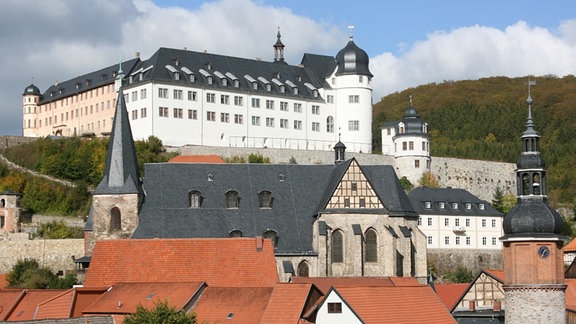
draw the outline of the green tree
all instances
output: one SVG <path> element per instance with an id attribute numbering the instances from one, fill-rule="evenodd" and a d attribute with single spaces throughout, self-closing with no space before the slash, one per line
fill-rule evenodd
<path id="1" fill-rule="evenodd" d="M 12 288 L 43 289 L 50 288 L 70 288 L 77 283 L 76 275 L 71 274 L 67 274 L 64 278 L 60 278 L 53 273 L 50 269 L 44 267 L 40 267 L 39 263 L 34 259 L 25 259 L 21 260 L 19 259 L 7 276 L 8 286 Z"/>
<path id="2" fill-rule="evenodd" d="M 253 153 L 249 155 L 248 159 L 248 163 L 269 163 L 271 162 L 269 157 L 265 157 L 262 155 Z"/>
<path id="3" fill-rule="evenodd" d="M 125 317 L 123 323 L 126 324 L 193 324 L 197 322 L 195 314 L 189 314 L 168 305 L 167 301 L 155 303 L 154 309 L 147 309 L 141 305 L 138 305 L 136 312 Z"/>
<path id="4" fill-rule="evenodd" d="M 468 269 L 464 266 L 458 266 L 456 270 L 447 273 L 444 278 L 448 281 L 452 282 L 453 283 L 469 283 L 472 279 L 472 271 Z"/>
<path id="5" fill-rule="evenodd" d="M 53 221 L 48 223 L 44 223 L 39 226 L 34 236 L 46 239 L 58 239 L 79 238 L 83 237 L 83 228 L 68 227 L 62 220 L 58 221 Z"/>
<path id="6" fill-rule="evenodd" d="M 492 204 L 493 207 L 497 210 L 501 212 L 504 212 L 503 203 L 504 195 L 500 187 L 496 187 L 496 189 L 493 195 Z"/>
<path id="7" fill-rule="evenodd" d="M 399 179 L 401 185 L 405 191 L 409 191 L 413 189 L 414 186 L 413 185 L 407 178 L 408 177 L 404 176 Z"/>
<path id="8" fill-rule="evenodd" d="M 439 188 L 439 182 L 435 176 L 430 172 L 427 172 L 423 174 L 419 182 L 420 182 L 420 185 L 425 186 L 431 188 Z"/>

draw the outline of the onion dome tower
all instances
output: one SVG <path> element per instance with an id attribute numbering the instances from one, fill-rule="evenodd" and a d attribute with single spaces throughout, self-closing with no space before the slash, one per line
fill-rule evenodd
<path id="1" fill-rule="evenodd" d="M 35 118 L 39 103 L 41 98 L 41 94 L 39 88 L 34 85 L 35 84 L 31 84 L 25 88 L 23 95 L 23 136 L 35 136 L 36 118 Z"/>
<path id="2" fill-rule="evenodd" d="M 280 29 L 278 26 L 277 39 L 277 40 L 273 47 L 274 47 L 274 62 L 284 62 L 284 49 L 285 45 L 282 43 L 281 38 Z"/>
<path id="3" fill-rule="evenodd" d="M 528 116 L 525 131 L 522 135 L 522 154 L 517 163 L 517 205 L 505 217 L 503 223 L 504 236 L 500 239 L 503 243 L 505 280 L 506 323 L 565 323 L 565 293 L 563 257 L 562 248 L 563 242 L 561 232 L 563 228 L 563 222 L 560 214 L 549 206 L 546 191 L 546 175 L 545 162 L 540 153 L 539 136 L 535 129 L 531 111 L 532 100 L 529 87 L 536 82 L 528 81 Z"/>
<path id="4" fill-rule="evenodd" d="M 345 140 L 351 151 L 355 152 L 372 153 L 372 89 L 371 82 L 373 76 L 369 69 L 369 57 L 367 53 L 356 45 L 352 36 L 346 46 L 337 53 L 335 60 L 337 65 L 333 74 L 326 79 L 331 88 L 335 91 L 335 102 L 339 104 L 336 106 L 337 126 L 341 131 L 342 138 Z"/>
<path id="5" fill-rule="evenodd" d="M 428 125 L 420 117 L 413 105 L 412 96 L 410 96 L 410 103 L 404 114 L 403 118 L 397 125 L 395 129 L 395 135 L 392 139 L 394 147 L 395 168 L 398 176 L 401 177 L 405 176 L 411 183 L 416 184 L 421 178 L 423 174 L 430 171 L 430 161 Z"/>

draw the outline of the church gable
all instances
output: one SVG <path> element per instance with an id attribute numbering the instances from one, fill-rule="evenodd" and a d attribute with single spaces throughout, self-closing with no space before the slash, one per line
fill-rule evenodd
<path id="1" fill-rule="evenodd" d="M 331 196 L 326 207 L 328 209 L 350 208 L 355 209 L 382 209 L 384 206 L 364 173 L 356 161 L 357 160 L 352 160 L 337 186 Z"/>

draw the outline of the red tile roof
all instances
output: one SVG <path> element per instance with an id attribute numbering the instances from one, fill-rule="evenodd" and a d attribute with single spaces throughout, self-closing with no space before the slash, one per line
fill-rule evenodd
<path id="1" fill-rule="evenodd" d="M 0 274 L 0 289 L 7 288 L 9 283 L 8 284 L 7 278 L 7 274 Z"/>
<path id="2" fill-rule="evenodd" d="M 271 323 L 275 324 L 288 323 L 293 324 L 297 323 L 304 313 L 321 298 L 321 292 L 315 286 L 311 284 L 280 283 L 275 286 L 271 297 L 264 313 L 261 323 Z"/>
<path id="3" fill-rule="evenodd" d="M 76 292 L 76 295 L 72 311 L 72 317 L 79 317 L 83 315 L 82 312 L 87 306 L 91 304 L 96 300 L 104 293 L 108 290 L 109 287 L 103 288 L 93 288 L 81 287 L 79 288 L 75 288 Z"/>
<path id="4" fill-rule="evenodd" d="M 6 320 L 11 321 L 19 321 L 30 320 L 34 319 L 34 315 L 39 304 L 47 300 L 57 296 L 63 292 L 63 290 L 35 289 L 31 289 L 29 290 L 25 290 L 25 294 L 18 304 L 14 309 L 8 316 Z"/>
<path id="5" fill-rule="evenodd" d="M 312 283 L 324 294 L 326 294 L 332 286 L 337 287 L 355 287 L 362 286 L 366 287 L 371 286 L 392 286 L 401 285 L 420 286 L 420 285 L 415 278 L 382 277 L 381 277 L 292 277 L 292 283 Z"/>
<path id="6" fill-rule="evenodd" d="M 405 324 L 412 323 L 425 323 L 430 324 L 437 323 L 441 324 L 450 323 L 456 323 L 446 307 L 430 287 L 426 285 L 421 286 L 363 287 L 356 287 L 336 288 L 338 292 L 343 298 L 366 324 L 375 323 L 401 323 Z"/>
<path id="7" fill-rule="evenodd" d="M 226 162 L 217 155 L 191 155 L 183 156 L 179 155 L 172 158 L 167 162 L 172 163 L 203 163 L 218 164 L 222 164 Z"/>
<path id="8" fill-rule="evenodd" d="M 138 305 L 141 305 L 148 309 L 152 308 L 158 303 L 166 301 L 168 305 L 177 309 L 183 309 L 193 297 L 197 295 L 206 285 L 201 282 L 182 282 L 170 283 L 150 282 L 146 283 L 140 282 L 136 283 L 117 283 L 90 305 L 84 308 L 83 313 L 85 315 L 120 314 L 128 314 L 135 313 Z"/>
<path id="9" fill-rule="evenodd" d="M 226 239 L 178 239 L 106 240 L 97 242 L 94 251 L 90 267 L 87 272 L 85 283 L 85 287 L 95 287 L 110 286 L 118 282 L 196 282 L 205 281 L 209 286 L 218 287 L 273 287 L 278 281 L 278 277 L 273 247 L 270 240 L 263 240 L 259 238 L 228 238 Z M 262 249 L 257 249 L 257 243 L 260 239 Z"/>
<path id="10" fill-rule="evenodd" d="M 571 241 L 565 246 L 561 249 L 566 253 L 567 252 L 576 252 L 576 239 L 574 239 Z"/>
<path id="11" fill-rule="evenodd" d="M 505 278 L 505 274 L 504 270 L 498 269 L 484 269 L 483 271 L 490 275 L 501 282 L 504 283 Z"/>
<path id="12" fill-rule="evenodd" d="M 73 289 L 66 290 L 62 290 L 59 295 L 44 301 L 42 301 L 37 305 L 37 309 L 35 314 L 34 319 L 47 319 L 70 318 L 72 311 L 72 305 L 74 300 L 75 290 Z"/>
<path id="13" fill-rule="evenodd" d="M 4 289 L 0 291 L 0 321 L 4 320 L 9 314 L 12 308 L 16 306 L 19 301 L 25 294 L 25 289 Z"/>
<path id="14" fill-rule="evenodd" d="M 198 323 L 259 323 L 263 315 L 271 295 L 273 291 L 272 287 L 261 288 L 249 287 L 209 287 L 204 292 L 199 300 L 193 310 L 197 317 Z"/>
<path id="15" fill-rule="evenodd" d="M 435 290 L 438 296 L 448 309 L 452 309 L 455 305 L 460 299 L 469 286 L 469 283 L 462 283 L 458 284 L 434 284 Z"/>

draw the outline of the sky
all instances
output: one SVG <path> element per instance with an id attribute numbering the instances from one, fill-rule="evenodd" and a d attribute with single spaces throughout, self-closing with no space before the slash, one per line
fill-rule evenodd
<path id="1" fill-rule="evenodd" d="M 351 1 L 329 0 L 186 0 L 1 0 L 0 5 L 0 135 L 22 135 L 22 92 L 32 82 L 43 92 L 53 83 L 70 79 L 116 63 L 121 59 L 132 59 L 137 51 L 146 60 L 160 47 L 181 48 L 246 58 L 258 58 L 271 61 L 278 28 L 280 28 L 286 61 L 290 64 L 299 64 L 304 53 L 310 53 L 336 56 L 352 36 L 356 44 L 368 53 L 373 80 L 373 100 L 377 103 L 385 95 L 429 83 L 450 80 L 467 80 L 493 76 L 523 77 L 553 74 L 560 77 L 576 74 L 576 0 L 493 0 L 473 1 L 451 0 L 357 0 Z M 537 89 L 532 95 L 537 100 Z M 414 103 L 421 107 L 427 103 Z"/>

